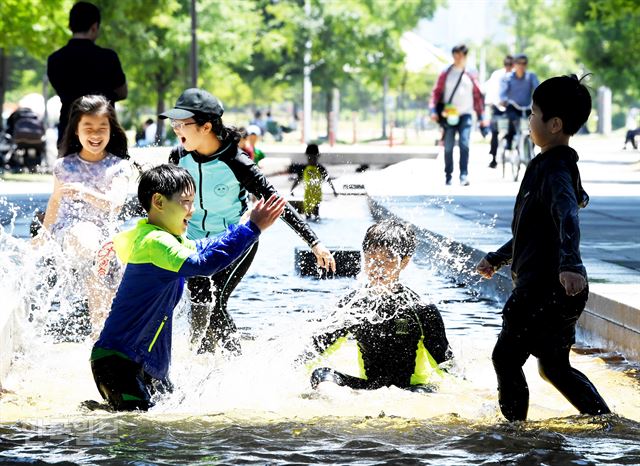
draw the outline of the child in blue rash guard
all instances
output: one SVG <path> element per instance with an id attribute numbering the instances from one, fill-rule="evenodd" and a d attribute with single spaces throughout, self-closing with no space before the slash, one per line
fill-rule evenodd
<path id="1" fill-rule="evenodd" d="M 434 374 L 442 374 L 439 365 L 453 357 L 450 349 L 441 315 L 435 305 L 424 303 L 417 294 L 399 282 L 399 274 L 408 264 L 415 249 L 415 235 L 409 225 L 393 220 L 386 220 L 373 225 L 368 229 L 363 242 L 364 268 L 368 283 L 364 288 L 353 291 L 338 303 L 345 321 L 336 329 L 314 338 L 315 350 L 328 357 L 347 345 L 349 337 L 355 339 L 357 346 L 357 361 L 354 357 L 352 372 L 358 372 L 358 376 L 341 372 L 329 367 L 321 367 L 314 370 L 311 377 L 311 386 L 316 389 L 321 382 L 330 382 L 355 389 L 376 389 L 391 385 L 409 390 L 427 392 L 433 390 Z"/>
<path id="2" fill-rule="evenodd" d="M 185 279 L 192 276 L 217 273 L 238 259 L 258 238 L 261 231 L 273 224 L 283 212 L 285 201 L 273 195 L 266 202 L 262 199 L 255 205 L 248 223 L 231 226 L 220 236 L 193 241 L 184 238 L 188 223 L 194 211 L 195 184 L 190 174 L 184 169 L 171 165 L 161 165 L 142 173 L 138 189 L 138 199 L 149 215 L 133 229 L 116 235 L 113 242 L 118 257 L 126 266 L 122 280 L 103 329 L 93 348 L 91 362 L 94 379 L 101 394 L 115 410 L 147 410 L 152 406 L 151 395 L 172 390 L 167 377 L 171 354 L 172 312 L 182 296 Z"/>

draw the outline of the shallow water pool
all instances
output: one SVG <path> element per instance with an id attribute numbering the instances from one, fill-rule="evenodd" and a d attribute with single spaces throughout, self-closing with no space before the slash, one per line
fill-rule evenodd
<path id="1" fill-rule="evenodd" d="M 294 363 L 337 299 L 357 283 L 355 279 L 315 280 L 294 274 L 294 248 L 303 244 L 281 221 L 263 236 L 255 262 L 229 302 L 229 308 L 244 338 L 242 357 L 196 356 L 188 344 L 185 305 L 177 309 L 171 376 L 177 391 L 145 414 L 116 414 L 79 408 L 80 401 L 99 398 L 89 367 L 90 343 L 56 343 L 41 334 L 42 320 L 22 323 L 23 352 L 17 356 L 5 388 L 13 391 L 0 397 L 0 463 L 121 464 L 487 464 L 640 464 L 640 386 L 634 366 L 587 348 L 572 354 L 572 363 L 591 378 L 616 414 L 598 418 L 579 416 L 564 398 L 539 378 L 533 359 L 525 367 L 531 391 L 530 422 L 509 424 L 500 416 L 490 355 L 500 324 L 500 304 L 483 300 L 427 267 L 426 260 L 418 255 L 403 273 L 403 281 L 427 300 L 435 302 L 441 310 L 456 359 L 455 376 L 443 383 L 438 394 L 418 394 L 392 388 L 357 393 L 344 388 L 317 393 L 310 389 L 307 369 Z M 322 204 L 324 219 L 313 227 L 328 246 L 357 249 L 371 220 L 365 200 L 351 196 Z M 13 254 L 5 254 L 3 283 L 12 283 L 5 302 L 19 300 L 29 277 L 37 273 L 25 249 L 4 237 L 3 248 L 10 248 Z M 12 268 L 6 265 L 7 255 L 20 262 Z"/>

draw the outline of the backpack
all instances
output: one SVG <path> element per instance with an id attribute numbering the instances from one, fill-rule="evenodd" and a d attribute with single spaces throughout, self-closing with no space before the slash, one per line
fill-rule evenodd
<path id="1" fill-rule="evenodd" d="M 13 122 L 12 136 L 13 140 L 16 144 L 42 144 L 45 134 L 45 129 L 43 124 L 39 117 L 36 114 L 29 110 L 24 111 L 20 110 Z"/>

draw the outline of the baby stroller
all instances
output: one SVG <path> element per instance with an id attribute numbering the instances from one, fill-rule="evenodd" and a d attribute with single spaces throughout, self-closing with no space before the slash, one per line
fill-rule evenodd
<path id="1" fill-rule="evenodd" d="M 46 132 L 44 124 L 40 117 L 29 108 L 19 108 L 8 117 L 6 130 L 0 143 L 0 155 L 3 168 L 15 171 L 26 169 L 33 173 L 41 163 L 46 153 Z"/>

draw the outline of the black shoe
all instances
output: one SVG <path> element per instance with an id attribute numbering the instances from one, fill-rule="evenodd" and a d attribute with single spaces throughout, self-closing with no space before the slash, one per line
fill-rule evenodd
<path id="1" fill-rule="evenodd" d="M 497 167 L 497 163 L 496 160 L 492 160 L 489 165 L 489 168 L 495 169 Z"/>
<path id="2" fill-rule="evenodd" d="M 451 178 L 447 178 L 445 182 L 446 185 L 449 186 L 453 183 L 452 182 Z"/>

